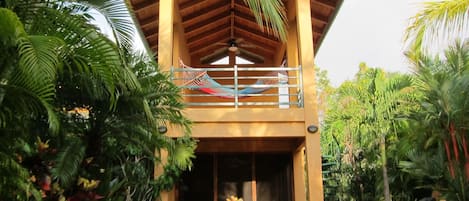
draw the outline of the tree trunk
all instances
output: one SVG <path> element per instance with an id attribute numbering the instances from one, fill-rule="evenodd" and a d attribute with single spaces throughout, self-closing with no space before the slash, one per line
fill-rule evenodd
<path id="1" fill-rule="evenodd" d="M 466 179 L 469 180 L 469 153 L 467 148 L 468 144 L 467 143 L 465 133 L 467 132 L 464 132 L 466 131 L 462 132 L 462 141 L 464 153 L 465 164 L 464 166 Z"/>
<path id="2" fill-rule="evenodd" d="M 451 154 L 449 146 L 449 142 L 448 139 L 445 139 L 444 143 L 445 147 L 445 151 L 447 156 L 448 162 L 448 168 L 450 172 L 451 177 L 454 178 L 455 176 L 455 174 L 452 161 Z"/>
<path id="3" fill-rule="evenodd" d="M 386 148 L 386 140 L 385 135 L 382 135 L 381 137 L 380 144 L 380 148 L 382 161 L 382 165 L 383 183 L 384 195 L 385 201 L 391 201 L 390 191 L 389 184 L 389 180 L 387 170 Z"/>

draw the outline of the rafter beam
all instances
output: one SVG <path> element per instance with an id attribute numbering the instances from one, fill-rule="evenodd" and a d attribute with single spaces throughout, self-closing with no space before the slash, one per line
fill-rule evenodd
<path id="1" fill-rule="evenodd" d="M 212 29 L 208 29 L 202 32 L 187 39 L 187 43 L 190 44 L 196 41 L 203 39 L 205 37 L 209 37 L 207 36 L 218 34 L 219 32 L 226 31 L 229 33 L 229 27 L 223 26 L 218 26 Z"/>
<path id="2" fill-rule="evenodd" d="M 266 59 L 265 56 L 259 55 L 249 51 L 245 50 L 240 50 L 240 54 L 238 56 L 245 58 L 255 63 L 263 63 L 265 60 Z"/>
<path id="3" fill-rule="evenodd" d="M 141 29 L 145 29 L 150 27 L 151 26 L 155 26 L 157 27 L 159 23 L 158 18 L 158 16 L 156 15 L 152 15 L 148 17 L 140 20 L 140 25 Z"/>
<path id="4" fill-rule="evenodd" d="M 329 19 L 327 17 L 314 12 L 312 12 L 311 16 L 314 21 L 321 22 L 319 23 L 326 25 L 324 24 L 328 24 Z"/>
<path id="5" fill-rule="evenodd" d="M 200 57 L 200 62 L 204 64 L 207 64 L 222 58 L 228 55 L 228 51 L 227 47 L 223 47 L 213 51 L 213 53 L 207 55 L 202 57 Z"/>
<path id="6" fill-rule="evenodd" d="M 147 35 L 146 39 L 149 45 L 151 46 L 153 45 L 157 45 L 158 43 L 158 34 L 156 33 L 153 34 L 148 36 Z"/>
<path id="7" fill-rule="evenodd" d="M 317 4 L 321 5 L 330 9 L 334 9 L 336 8 L 336 4 L 335 1 L 325 0 L 313 0 L 312 2 L 313 4 Z"/>
<path id="8" fill-rule="evenodd" d="M 196 12 L 194 12 L 188 15 L 182 16 L 182 20 L 185 27 L 189 24 L 192 24 L 196 22 L 203 21 L 211 19 L 217 19 L 213 17 L 221 14 L 221 13 L 229 11 L 230 6 L 225 3 L 226 2 L 221 1 L 221 2 L 210 5 L 210 6 L 200 10 Z"/>
<path id="9" fill-rule="evenodd" d="M 186 35 L 190 35 L 195 33 L 198 32 L 200 33 L 201 32 L 209 26 L 214 24 L 218 26 L 229 22 L 230 13 L 221 13 L 221 14 L 214 17 L 213 19 L 217 19 L 214 21 L 201 21 L 190 26 L 186 27 L 185 26 L 185 31 Z"/>
<path id="10" fill-rule="evenodd" d="M 213 42 L 213 40 L 224 39 L 228 40 L 225 42 L 228 42 L 229 34 L 229 29 L 222 29 L 221 31 L 215 32 L 210 33 L 210 34 L 203 38 L 199 38 L 198 40 L 195 40 L 190 43 L 188 43 L 188 47 L 191 49 L 194 47 L 204 46 L 215 45 L 211 42 Z"/>
<path id="11" fill-rule="evenodd" d="M 159 7 L 159 3 L 158 1 L 154 2 L 156 1 L 151 1 L 145 0 L 147 1 L 143 1 L 140 3 L 136 4 L 133 6 L 133 10 L 138 13 L 138 12 L 142 12 L 147 9 L 151 7 L 155 7 L 157 8 Z"/>
<path id="12" fill-rule="evenodd" d="M 250 25 L 248 26 L 257 29 L 258 29 L 264 33 L 273 33 L 273 32 L 272 28 L 264 26 L 264 30 L 261 29 L 259 25 L 256 21 L 255 17 L 249 14 L 242 12 L 237 12 L 236 15 L 236 19 L 241 20 L 243 24 Z"/>
<path id="13" fill-rule="evenodd" d="M 186 9 L 190 8 L 194 6 L 198 6 L 202 5 L 208 1 L 206 0 L 192 0 L 188 1 L 184 3 L 179 4 L 179 7 L 181 12 L 186 10 Z"/>
<path id="14" fill-rule="evenodd" d="M 153 35 L 154 34 L 158 34 L 158 26 L 154 26 L 156 27 L 148 27 L 145 29 L 142 28 L 142 32 L 143 32 L 145 36 Z"/>
<path id="15" fill-rule="evenodd" d="M 241 37 L 238 38 L 240 38 L 247 42 L 247 44 L 251 44 L 255 46 L 256 47 L 250 48 L 245 48 L 247 49 L 255 49 L 258 51 L 260 51 L 266 54 L 274 54 L 276 51 L 277 47 L 267 43 L 263 43 L 261 40 L 263 39 L 261 38 L 254 38 L 247 36 L 243 34 L 239 34 L 240 32 L 240 30 L 239 29 L 235 29 L 235 33 Z M 244 48 L 246 47 L 242 47 Z"/>
<path id="16" fill-rule="evenodd" d="M 214 44 L 221 42 L 223 42 L 227 40 L 226 36 L 217 36 L 217 37 L 209 39 L 202 41 L 205 42 L 196 46 L 189 46 L 189 51 L 190 49 L 191 54 L 194 54 L 200 51 L 201 50 L 210 49 L 214 49 L 212 48 L 216 46 Z"/>
<path id="17" fill-rule="evenodd" d="M 239 32 L 249 37 L 257 38 L 268 42 L 271 43 L 277 44 L 280 43 L 276 37 L 270 36 L 263 32 L 259 30 L 256 30 L 252 28 L 248 27 L 244 25 L 238 24 L 235 29 L 235 30 L 239 30 Z"/>

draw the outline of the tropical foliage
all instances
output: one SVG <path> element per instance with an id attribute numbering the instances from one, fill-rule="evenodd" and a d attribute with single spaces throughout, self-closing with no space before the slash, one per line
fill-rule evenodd
<path id="1" fill-rule="evenodd" d="M 446 46 L 457 38 L 461 38 L 463 39 L 468 36 L 469 30 L 468 24 L 469 16 L 467 13 L 469 12 L 469 0 L 442 0 L 440 1 L 429 1 L 424 3 L 423 9 L 411 18 L 410 25 L 407 29 L 405 35 L 405 39 L 409 44 L 409 48 L 415 51 L 433 52 L 442 50 L 442 47 Z"/>
<path id="2" fill-rule="evenodd" d="M 411 24 L 407 30 L 405 38 L 410 45 L 407 54 L 415 73 L 411 75 L 402 75 L 385 73 L 378 69 L 371 69 L 362 64 L 354 80 L 343 83 L 329 98 L 328 110 L 323 125 L 322 145 L 325 174 L 325 191 L 327 200 L 453 200 L 463 201 L 468 200 L 469 184 L 468 141 L 467 122 L 468 110 L 467 106 L 468 87 L 469 45 L 467 41 L 457 42 L 443 50 L 446 44 L 434 41 L 453 41 L 457 38 L 462 38 L 467 35 L 469 0 L 443 0 L 426 3 L 423 10 L 411 19 Z M 444 54 L 434 56 L 435 52 L 444 52 Z"/>
<path id="3" fill-rule="evenodd" d="M 276 36 L 280 39 L 285 42 L 287 38 L 286 16 L 285 7 L 283 4 L 283 1 L 279 0 L 262 1 L 258 0 L 243 0 L 249 6 L 255 17 L 257 22 L 261 29 L 265 30 L 267 33 L 271 33 Z"/>
<path id="4" fill-rule="evenodd" d="M 410 136 L 414 145 L 409 154 L 409 160 L 401 162 L 401 166 L 408 172 L 417 172 L 432 181 L 433 189 L 443 192 L 448 200 L 469 200 L 469 155 L 468 149 L 469 145 L 467 141 L 469 134 L 466 130 L 468 108 L 466 108 L 468 91 L 469 44 L 456 43 L 447 50 L 443 59 L 420 56 L 418 60 L 414 61 L 417 73 L 418 85 L 424 96 L 420 103 L 421 109 L 412 120 L 414 125 L 418 128 L 419 132 Z M 423 164 L 429 165 L 426 167 L 422 167 Z M 420 146 L 414 146 L 417 142 Z"/>
<path id="5" fill-rule="evenodd" d="M 344 200 L 373 200 L 381 198 L 391 199 L 390 184 L 395 183 L 395 178 L 390 178 L 389 173 L 395 171 L 396 162 L 388 159 L 396 153 L 396 144 L 401 136 L 399 130 L 405 127 L 403 120 L 414 110 L 416 97 L 411 79 L 408 75 L 388 74 L 380 69 L 370 68 L 361 63 L 360 70 L 356 75 L 355 80 L 344 83 L 339 87 L 329 101 L 332 103 L 328 109 L 326 118 L 324 122 L 325 127 L 322 136 L 324 153 L 329 156 L 327 162 L 338 164 L 331 169 L 336 180 L 332 181 L 342 193 L 335 195 Z"/>
<path id="6" fill-rule="evenodd" d="M 469 184 L 468 141 L 469 134 L 466 130 L 468 107 L 466 109 L 468 92 L 469 43 L 454 44 L 445 53 L 444 57 L 429 57 L 416 52 L 411 52 L 420 55 L 409 55 L 413 60 L 415 75 L 388 74 L 378 69 L 371 69 L 362 64 L 354 80 L 343 83 L 329 98 L 330 103 L 323 126 L 322 139 L 322 147 L 324 158 L 326 198 L 332 200 L 417 200 L 432 196 L 440 199 L 464 201 L 468 200 Z"/>
<path id="7" fill-rule="evenodd" d="M 38 1 L 0 1 L 0 52 L 0 158 L 0 200 L 154 200 L 161 190 L 171 188 L 180 173 L 190 167 L 195 143 L 188 135 L 190 122 L 182 116 L 180 111 L 183 107 L 176 87 L 165 74 L 158 72 L 157 64 L 148 57 L 129 52 L 131 48 L 131 23 L 124 20 L 123 13 L 128 13 L 124 2 L 117 1 L 97 2 L 98 6 L 87 2 Z M 93 17 L 89 13 L 96 10 L 103 11 L 113 30 L 111 39 L 102 34 L 91 22 Z M 160 133 L 160 126 L 176 126 L 185 131 L 186 135 L 175 140 Z M 153 179 L 155 165 L 165 170 L 159 178 Z M 163 150 L 168 153 L 167 162 L 163 163 L 156 150 Z"/>

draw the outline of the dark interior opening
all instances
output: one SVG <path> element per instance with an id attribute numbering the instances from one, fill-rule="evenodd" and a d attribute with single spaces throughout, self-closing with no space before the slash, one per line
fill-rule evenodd
<path id="1" fill-rule="evenodd" d="M 292 159 L 291 154 L 258 154 L 248 153 L 246 154 L 198 154 L 194 162 L 194 166 L 192 170 L 184 173 L 179 186 L 179 201 L 225 201 L 228 197 L 233 196 L 244 199 L 243 201 L 292 201 Z"/>

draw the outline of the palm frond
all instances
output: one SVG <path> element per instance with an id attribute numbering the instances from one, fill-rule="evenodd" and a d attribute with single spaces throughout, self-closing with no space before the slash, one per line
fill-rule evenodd
<path id="1" fill-rule="evenodd" d="M 41 76 L 41 81 L 48 81 L 50 82 L 55 80 L 57 69 L 56 69 L 59 63 L 59 49 L 64 43 L 59 39 L 54 37 L 42 36 L 30 36 L 28 37 L 23 37 L 18 41 L 18 45 L 20 60 L 19 65 L 21 69 L 24 73 L 37 76 Z"/>
<path id="2" fill-rule="evenodd" d="M 67 147 L 66 145 L 63 150 L 61 150 L 56 159 L 55 164 L 51 171 L 52 175 L 64 186 L 69 186 L 74 180 L 80 165 L 84 158 L 85 154 L 86 147 L 79 138 L 77 138 L 70 142 Z"/>
<path id="3" fill-rule="evenodd" d="M 410 43 L 410 49 L 414 49 L 414 51 L 422 49 L 426 52 L 426 51 L 440 47 L 447 41 L 452 41 L 456 38 L 467 36 L 468 31 L 469 9 L 469 0 L 443 0 L 441 1 L 432 1 L 424 3 L 424 8 L 418 13 L 410 19 L 410 25 L 407 29 L 404 38 L 408 42 Z"/>
<path id="4" fill-rule="evenodd" d="M 0 151 L 0 198 L 10 200 L 15 200 L 19 199 L 26 200 L 32 195 L 34 200 L 42 200 L 40 192 L 35 188 L 29 179 L 29 173 L 27 169 L 26 169 L 14 159 L 10 156 Z"/>
<path id="5" fill-rule="evenodd" d="M 193 140 L 186 137 L 187 138 L 181 138 L 176 140 L 175 148 L 170 151 L 170 159 L 176 166 L 182 170 L 186 170 L 191 168 L 192 164 L 192 159 L 194 159 L 195 158 L 194 151 L 196 147 L 196 142 Z"/>
<path id="6" fill-rule="evenodd" d="M 25 114 L 29 113 L 34 116 L 38 117 L 40 114 L 47 113 L 47 116 L 50 129 L 52 133 L 57 133 L 60 124 L 56 115 L 54 109 L 52 105 L 53 98 L 55 97 L 55 87 L 53 83 L 48 83 L 40 82 L 34 79 L 31 79 L 30 74 L 26 74 L 20 71 L 15 71 L 12 76 L 10 80 L 8 85 L 4 86 L 7 96 L 3 99 L 4 105 L 2 106 L 10 108 L 10 110 L 21 113 L 22 110 Z"/>
<path id="7" fill-rule="evenodd" d="M 276 36 L 282 41 L 286 41 L 287 36 L 286 25 L 286 21 L 285 8 L 281 0 L 271 0 L 267 1 L 255 0 L 243 0 L 249 6 L 253 13 L 255 17 L 257 22 L 262 30 L 267 30 L 268 33 L 270 33 L 270 29 L 266 29 L 266 27 L 272 28 L 272 33 Z"/>
<path id="8" fill-rule="evenodd" d="M 110 100 L 110 109 L 114 109 L 117 99 L 117 92 L 116 90 L 119 82 L 125 82 L 117 78 L 122 78 L 122 65 L 117 48 L 112 42 L 97 31 L 95 27 L 87 24 L 86 19 L 77 15 L 71 15 L 51 9 L 44 10 L 49 15 L 44 15 L 49 18 L 50 23 L 59 28 L 53 30 L 49 30 L 49 34 L 62 38 L 63 38 L 66 43 L 71 45 L 64 49 L 65 66 L 70 70 L 69 73 L 73 74 L 73 72 L 82 73 L 89 73 L 96 77 L 104 84 L 105 88 L 108 92 L 108 97 Z"/>
<path id="9" fill-rule="evenodd" d="M 111 28 L 114 36 L 119 47 L 121 47 L 129 51 L 133 44 L 133 38 L 135 31 L 134 24 L 133 26 L 128 8 L 124 0 L 111 0 L 109 1 L 89 1 L 90 4 L 104 16 L 107 22 Z"/>
<path id="10" fill-rule="evenodd" d="M 0 43 L 4 46 L 12 46 L 16 45 L 16 42 L 19 36 L 24 35 L 22 36 L 26 35 L 22 24 L 20 20 L 16 14 L 12 11 L 8 9 L 4 8 L 0 8 L 0 25 L 2 28 L 0 31 Z"/>

